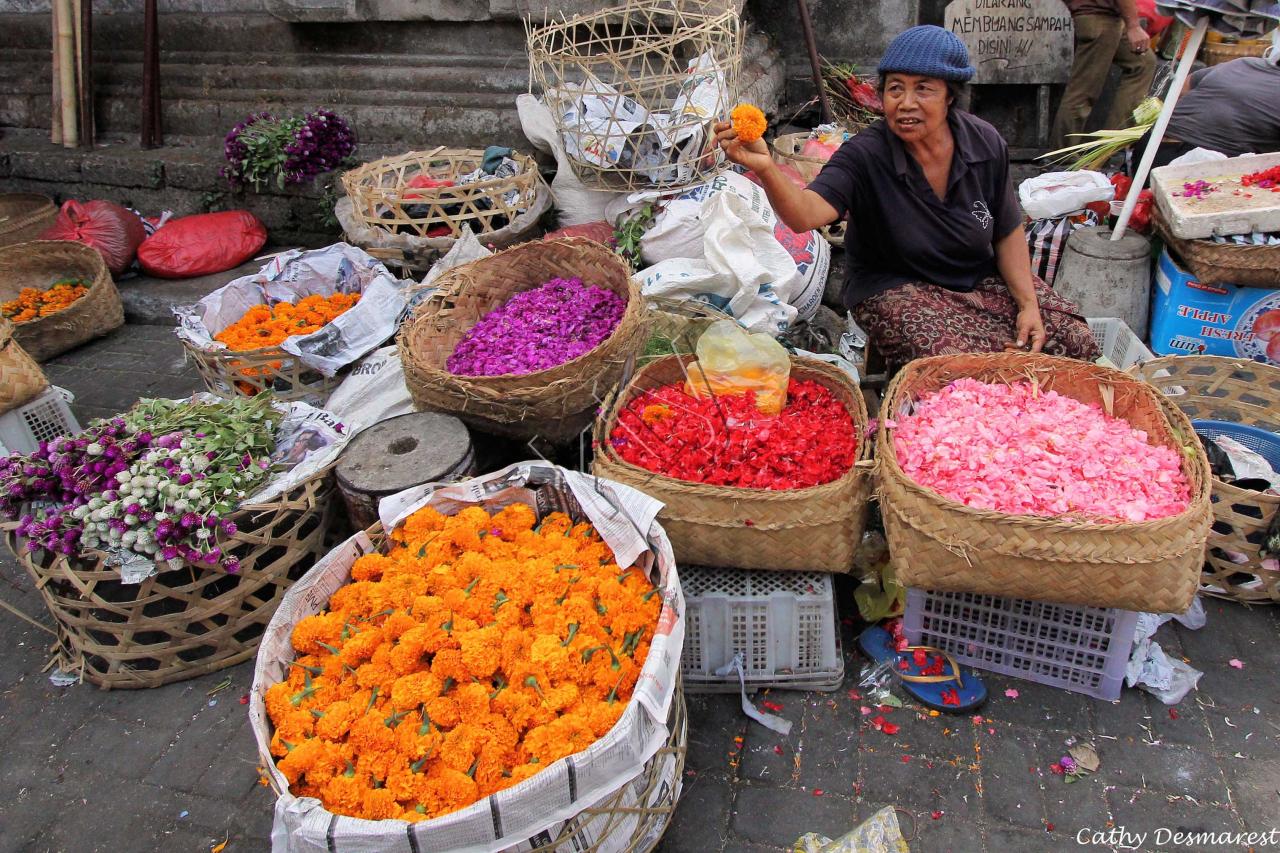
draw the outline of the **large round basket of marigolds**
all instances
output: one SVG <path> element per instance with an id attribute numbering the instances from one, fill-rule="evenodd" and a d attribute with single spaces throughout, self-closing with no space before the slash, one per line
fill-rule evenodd
<path id="1" fill-rule="evenodd" d="M 222 397 L 250 396 L 269 390 L 281 401 L 302 400 L 321 405 L 344 377 L 342 370 L 392 336 L 405 303 L 404 290 L 408 283 L 397 279 L 379 262 L 360 249 L 341 243 L 315 251 L 294 250 L 276 257 L 255 274 L 236 279 L 193 304 L 175 308 L 178 336 L 209 391 Z"/>
<path id="2" fill-rule="evenodd" d="M 13 338 L 37 361 L 42 362 L 121 326 L 125 320 L 118 292 L 101 256 L 87 245 L 71 241 L 33 241 L 0 248 L 0 313 L 14 324 Z"/>
<path id="3" fill-rule="evenodd" d="M 665 829 L 680 791 L 687 732 L 678 672 L 684 632 L 683 602 L 670 545 L 656 521 L 658 503 L 632 489 L 534 461 L 456 485 L 416 487 L 381 502 L 382 522 L 334 550 L 286 595 L 262 642 L 251 697 L 251 721 L 268 779 L 280 798 L 275 811 L 276 851 L 454 850 L 637 851 L 653 849 Z"/>

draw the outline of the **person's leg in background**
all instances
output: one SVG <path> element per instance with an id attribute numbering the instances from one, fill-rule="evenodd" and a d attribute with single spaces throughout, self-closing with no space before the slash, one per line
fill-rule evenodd
<path id="1" fill-rule="evenodd" d="M 1121 37 L 1113 61 L 1120 70 L 1121 74 L 1104 126 L 1108 129 L 1122 129 L 1133 125 L 1132 112 L 1148 94 L 1156 69 L 1156 59 L 1153 51 L 1148 49 L 1140 53 L 1135 52 L 1126 39 Z"/>
<path id="2" fill-rule="evenodd" d="M 1071 136 L 1083 132 L 1090 113 L 1105 84 L 1112 62 L 1116 56 L 1122 40 L 1124 25 L 1120 18 L 1107 15 L 1080 15 L 1074 17 L 1075 37 L 1074 59 L 1069 79 L 1054 121 L 1052 132 L 1052 143 L 1055 148 L 1060 148 L 1082 141 Z"/>

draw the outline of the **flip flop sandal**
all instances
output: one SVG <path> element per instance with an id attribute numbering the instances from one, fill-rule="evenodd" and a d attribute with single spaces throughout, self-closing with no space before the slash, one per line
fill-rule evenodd
<path id="1" fill-rule="evenodd" d="M 858 646 L 869 658 L 879 664 L 893 662 L 891 669 L 900 682 L 903 689 L 925 707 L 941 712 L 958 714 L 971 712 L 984 704 L 987 698 L 987 691 L 982 681 L 971 671 L 963 671 L 952 656 L 937 648 L 925 646 L 908 646 L 904 652 L 898 652 L 889 633 L 881 628 L 873 626 L 865 630 L 858 638 Z M 949 668 L 949 674 L 923 675 L 920 671 L 935 663 L 933 656 L 939 656 Z M 913 652 L 922 651 L 928 656 L 925 667 L 917 666 Z M 902 661 L 908 665 L 903 669 Z"/>

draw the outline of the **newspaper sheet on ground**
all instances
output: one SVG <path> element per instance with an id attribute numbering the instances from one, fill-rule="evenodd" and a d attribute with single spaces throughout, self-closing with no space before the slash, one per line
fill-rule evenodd
<path id="1" fill-rule="evenodd" d="M 243 316 L 247 310 L 258 304 L 295 303 L 306 296 L 339 293 L 361 293 L 361 302 L 313 334 L 287 338 L 280 347 L 327 377 L 384 343 L 395 332 L 395 323 L 405 305 L 405 290 L 411 282 L 394 277 L 385 266 L 360 249 L 342 242 L 315 251 L 291 250 L 271 259 L 258 273 L 237 279 L 209 294 L 195 304 L 174 307 L 179 337 L 202 351 L 224 350 L 227 346 L 213 337 Z"/>
<path id="2" fill-rule="evenodd" d="M 261 640 L 250 699 L 250 720 L 271 784 L 279 794 L 272 834 L 272 853 L 500 853 L 521 853 L 556 838 L 567 827 L 574 835 L 572 849 L 585 849 L 601 841 L 600 853 L 623 853 L 631 835 L 615 827 L 606 838 L 599 835 L 604 822 L 580 813 L 622 789 L 624 806 L 651 806 L 673 802 L 680 789 L 673 756 L 664 756 L 663 781 L 642 804 L 637 799 L 645 790 L 638 777 L 670 738 L 669 724 L 684 638 L 684 602 L 669 541 L 655 519 L 662 504 L 628 487 L 539 462 L 518 463 L 500 471 L 459 484 L 418 486 L 382 501 L 379 517 L 392 525 L 425 505 L 449 514 L 477 503 L 493 511 L 517 502 L 532 507 L 540 518 L 556 510 L 593 523 L 622 566 L 640 566 L 661 591 L 663 605 L 648 656 L 623 716 L 608 733 L 585 750 L 557 761 L 530 779 L 449 815 L 413 824 L 397 820 L 370 821 L 334 815 L 314 799 L 293 797 L 270 755 L 271 726 L 265 711 L 265 690 L 285 678 L 294 655 L 290 635 L 297 622 L 324 609 L 333 593 L 348 582 L 352 563 L 375 548 L 364 533 L 357 534 L 330 553 L 288 591 Z M 660 823 L 649 829 L 660 833 Z"/>

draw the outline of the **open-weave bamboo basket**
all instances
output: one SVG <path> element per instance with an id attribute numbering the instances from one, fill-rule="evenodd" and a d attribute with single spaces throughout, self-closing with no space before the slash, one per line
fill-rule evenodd
<path id="1" fill-rule="evenodd" d="M 278 346 L 242 351 L 223 349 L 204 351 L 184 339 L 183 344 L 186 355 L 194 364 L 208 391 L 220 397 L 252 396 L 270 390 L 276 400 L 287 401 L 303 400 L 319 404 L 323 402 L 346 377 L 345 371 L 330 377 L 324 376 Z"/>
<path id="2" fill-rule="evenodd" d="M 36 361 L 42 362 L 123 325 L 124 319 L 122 303 L 111 276 L 98 252 L 84 244 L 72 241 L 33 241 L 0 248 L 0 302 L 16 299 L 23 288 L 46 289 L 60 279 L 79 278 L 90 282 L 87 294 L 63 310 L 15 326 L 14 337 Z"/>
<path id="3" fill-rule="evenodd" d="M 542 93 L 567 150 L 574 174 L 585 183 L 614 190 L 682 186 L 702 182 L 723 169 L 724 160 L 718 148 L 706 154 L 712 123 L 728 115 L 735 103 L 742 55 L 742 34 L 737 9 L 730 3 L 715 9 L 685 0 L 628 0 L 615 6 L 527 28 L 531 89 Z M 690 63 L 705 55 L 723 76 L 723 87 L 707 105 L 687 104 L 678 97 L 709 77 L 690 73 Z M 676 148 L 662 144 L 653 127 L 634 127 L 636 105 L 649 113 L 672 113 L 670 122 L 661 127 L 662 136 L 680 141 Z M 664 151 L 660 165 L 639 162 L 655 143 Z M 578 120 L 588 104 L 598 109 L 599 122 L 590 127 Z M 592 80 L 611 88 L 612 92 L 598 98 Z"/>
<path id="4" fill-rule="evenodd" d="M 84 679 L 105 689 L 151 688 L 217 671 L 249 659 L 286 589 L 328 550 L 333 501 L 332 479 L 327 470 L 268 504 L 242 507 L 227 517 L 238 526 L 234 535 L 217 532 L 215 542 L 225 554 L 241 560 L 237 574 L 204 567 L 162 572 L 135 585 L 121 583 L 119 568 L 108 565 L 106 555 L 96 551 L 70 557 L 41 550 L 30 552 L 16 534 L 16 524 L 2 525 L 6 544 L 32 580 L 57 624 L 57 663 L 62 670 L 83 675 Z"/>
<path id="5" fill-rule="evenodd" d="M 620 377 L 627 362 L 643 348 L 646 332 L 642 299 L 625 263 L 613 252 L 597 242 L 583 238 L 567 238 L 523 244 L 448 271 L 436 280 L 436 289 L 403 324 L 397 339 L 407 386 L 418 407 L 452 414 L 482 431 L 524 439 L 539 437 L 552 443 L 563 443 L 579 435 L 591 422 L 599 402 Z M 623 317 L 611 336 L 593 350 L 553 368 L 523 375 L 463 376 L 447 372 L 446 361 L 466 332 L 483 317 L 519 292 L 532 289 L 555 277 L 580 278 L 588 285 L 606 288 L 628 299 Z"/>
<path id="6" fill-rule="evenodd" d="M 416 151 L 367 163 L 342 174 L 342 184 L 353 205 L 352 212 L 357 221 L 368 227 L 394 233 L 405 229 L 418 236 L 461 236 L 465 227 L 482 236 L 508 226 L 519 213 L 532 209 L 540 192 L 547 192 L 534 159 L 524 154 L 514 153 L 510 156 L 522 165 L 520 171 L 508 177 L 496 177 L 468 184 L 433 188 L 411 188 L 407 185 L 417 175 L 454 180 L 480 168 L 484 157 L 484 150 L 437 147 L 427 151 Z M 505 199 L 512 192 L 516 193 L 515 199 Z"/>
<path id="7" fill-rule="evenodd" d="M 1208 285 L 1229 284 L 1239 286 L 1280 288 L 1280 245 L 1240 245 L 1232 243 L 1218 243 L 1208 239 L 1185 239 L 1174 237 L 1157 208 L 1153 220 L 1158 234 L 1200 283 Z"/>
<path id="8" fill-rule="evenodd" d="M 57 215 L 57 208 L 49 197 L 34 193 L 0 193 L 0 247 L 35 240 L 54 223 Z"/>
<path id="9" fill-rule="evenodd" d="M 911 480 L 897 463 L 893 427 L 882 428 L 876 436 L 880 503 L 893 566 L 903 586 L 1152 612 L 1183 612 L 1196 593 L 1212 513 L 1209 500 L 1210 476 L 1207 459 L 1185 414 L 1164 405 L 1153 387 L 1117 371 L 1069 359 L 1016 353 L 935 356 L 908 363 L 887 387 L 881 414 L 886 418 L 902 417 L 916 399 L 963 377 L 1002 383 L 1033 381 L 1041 387 L 1096 406 L 1146 432 L 1150 441 L 1179 451 L 1192 493 L 1189 508 L 1176 516 L 1147 522 L 1106 524 L 1007 514 L 971 508 L 943 497 Z"/>
<path id="10" fill-rule="evenodd" d="M 804 489 L 778 490 L 736 488 L 683 481 L 644 469 L 620 459 L 609 441 L 624 407 L 644 391 L 685 381 L 692 357 L 672 356 L 643 367 L 605 410 L 595 426 L 593 472 L 598 476 L 621 482 L 659 499 L 666 505 L 657 517 L 670 538 L 678 563 L 729 568 L 821 571 L 843 573 L 851 571 L 856 550 L 861 541 L 871 487 L 866 405 L 860 390 L 841 370 L 814 360 L 792 358 L 791 378 L 815 381 L 830 389 L 848 410 L 858 435 L 857 464 L 837 481 Z"/>
<path id="11" fill-rule="evenodd" d="M 13 324 L 6 319 L 0 317 L 0 415 L 34 399 L 49 385 L 48 381 L 39 366 L 13 337 Z"/>
<path id="12" fill-rule="evenodd" d="M 777 136 L 771 145 L 773 158 L 777 163 L 789 165 L 795 169 L 806 182 L 812 182 L 827 162 L 820 158 L 804 155 L 800 153 L 804 145 L 811 135 L 807 132 L 800 132 Z M 845 238 L 846 222 L 842 219 L 819 230 L 832 246 L 843 247 Z"/>
<path id="13" fill-rule="evenodd" d="M 1280 368 L 1253 361 L 1211 356 L 1175 356 L 1156 359 L 1133 368 L 1137 375 L 1166 394 L 1168 399 L 1192 419 L 1225 421 L 1254 426 L 1280 434 Z M 1268 571 L 1260 565 L 1259 550 L 1268 529 L 1280 508 L 1280 497 L 1239 488 L 1214 478 L 1212 485 L 1213 526 L 1208 536 L 1208 553 L 1201 580 L 1204 593 L 1251 603 L 1280 603 L 1280 572 Z M 1246 563 L 1236 563 L 1227 556 L 1228 552 L 1245 555 Z"/>

